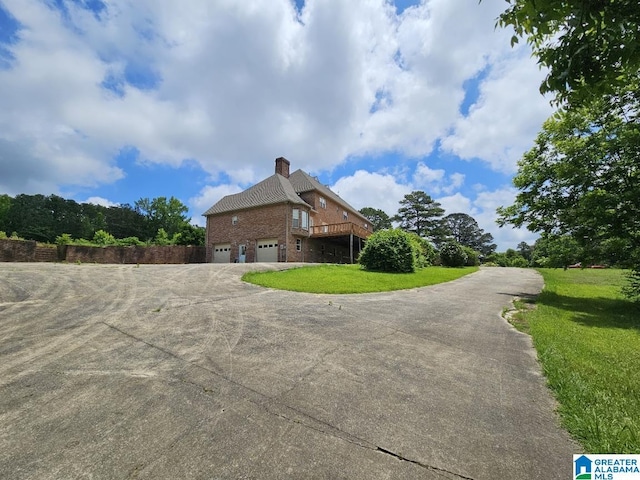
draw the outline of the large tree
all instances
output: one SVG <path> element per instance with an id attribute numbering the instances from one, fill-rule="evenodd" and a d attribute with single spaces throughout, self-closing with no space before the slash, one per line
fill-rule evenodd
<path id="1" fill-rule="evenodd" d="M 476 220 L 468 214 L 462 213 L 454 213 L 446 216 L 442 219 L 442 226 L 448 240 L 453 240 L 461 245 L 469 247 L 485 256 L 489 255 L 496 249 L 497 245 L 493 243 L 493 236 L 480 228 Z"/>
<path id="2" fill-rule="evenodd" d="M 444 211 L 439 203 L 435 201 L 423 191 L 414 191 L 407 195 L 399 202 L 401 206 L 392 220 L 400 223 L 400 228 L 406 231 L 415 233 L 420 237 L 433 239 L 438 238 L 441 234 L 441 224 L 440 219 L 444 215 Z"/>
<path id="3" fill-rule="evenodd" d="M 390 217 L 384 211 L 379 209 L 375 209 L 371 207 L 365 207 L 359 210 L 362 215 L 368 219 L 371 224 L 373 230 L 376 231 L 392 228 L 392 223 Z"/>
<path id="4" fill-rule="evenodd" d="M 637 81 L 640 68 L 640 9 L 637 0 L 582 0 L 578 1 L 558 0 L 506 0 L 509 5 L 499 18 L 499 25 L 513 27 L 515 35 L 511 38 L 512 45 L 523 37 L 531 47 L 541 66 L 547 68 L 549 72 L 540 89 L 542 93 L 555 93 L 558 102 L 579 103 L 612 92 L 628 83 Z"/>
<path id="5" fill-rule="evenodd" d="M 519 189 L 514 206 L 499 209 L 500 223 L 511 223 L 517 226 L 527 225 L 530 230 L 551 233 L 569 233 L 589 244 L 613 237 L 632 239 L 635 245 L 640 246 L 640 164 L 640 125 L 628 118 L 638 116 L 640 102 L 629 109 L 609 97 L 593 100 L 588 106 L 561 111 L 546 122 L 533 147 L 520 161 L 514 184 Z"/>
<path id="6" fill-rule="evenodd" d="M 579 107 L 561 110 L 545 123 L 532 149 L 526 153 L 520 161 L 514 184 L 520 190 L 513 205 L 498 209 L 500 224 L 510 223 L 516 226 L 526 226 L 533 231 L 557 235 L 570 234 L 583 248 L 585 260 L 594 259 L 611 242 L 624 244 L 632 260 L 634 270 L 640 271 L 640 141 L 640 125 L 638 121 L 640 101 L 626 97 L 637 95 L 637 84 L 620 90 L 617 95 L 604 96 Z"/>
<path id="7" fill-rule="evenodd" d="M 154 238 L 160 228 L 163 228 L 170 237 L 177 233 L 188 223 L 187 218 L 188 207 L 184 205 L 181 201 L 172 196 L 168 199 L 165 197 L 159 197 L 152 199 L 146 198 L 142 198 L 135 202 L 135 210 L 140 214 L 146 218 L 147 229 L 146 238 Z"/>

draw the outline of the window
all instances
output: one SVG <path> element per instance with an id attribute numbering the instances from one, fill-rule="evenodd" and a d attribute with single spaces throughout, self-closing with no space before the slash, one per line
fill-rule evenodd
<path id="1" fill-rule="evenodd" d="M 308 213 L 309 212 L 303 211 L 301 213 L 301 228 L 307 230 L 308 230 L 309 226 L 309 217 Z"/>
<path id="2" fill-rule="evenodd" d="M 293 218 L 292 227 L 295 228 L 299 228 L 300 226 L 300 213 L 299 209 L 293 209 Z"/>
<path id="3" fill-rule="evenodd" d="M 325 208 L 326 210 L 326 201 L 323 197 L 319 197 L 319 201 L 320 205 L 321 208 Z"/>
<path id="4" fill-rule="evenodd" d="M 297 240 L 296 238 L 296 249 L 297 251 L 301 251 L 302 249 L 302 239 L 298 238 Z"/>
<path id="5" fill-rule="evenodd" d="M 364 229 L 368 229 L 368 224 L 366 223 L 364 223 Z"/>
<path id="6" fill-rule="evenodd" d="M 232 225 L 236 225 L 238 222 L 238 218 L 235 214 L 232 218 Z"/>
<path id="7" fill-rule="evenodd" d="M 345 220 L 345 222 L 348 218 L 348 213 L 345 211 L 343 211 L 343 220 Z"/>

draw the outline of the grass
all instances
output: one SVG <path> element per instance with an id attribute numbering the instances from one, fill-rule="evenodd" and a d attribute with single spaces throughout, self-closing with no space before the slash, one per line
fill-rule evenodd
<path id="1" fill-rule="evenodd" d="M 380 292 L 414 288 L 447 282 L 477 271 L 477 267 L 452 268 L 438 267 L 428 267 L 412 273 L 400 274 L 373 272 L 365 271 L 358 265 L 324 265 L 297 268 L 273 272 L 249 272 L 243 275 L 242 280 L 251 283 L 271 288 L 309 293 L 342 294 Z"/>
<path id="2" fill-rule="evenodd" d="M 519 328 L 529 330 L 549 385 L 559 402 L 559 411 L 564 425 L 589 453 L 638 453 L 640 449 L 640 309 L 621 295 L 620 287 L 626 281 L 622 270 L 562 270 L 540 269 L 545 281 L 545 289 L 536 300 L 536 309 L 520 312 Z"/>

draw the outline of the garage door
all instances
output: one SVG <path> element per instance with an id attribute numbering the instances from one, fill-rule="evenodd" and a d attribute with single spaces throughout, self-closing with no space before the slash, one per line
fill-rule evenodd
<path id="1" fill-rule="evenodd" d="M 218 244 L 214 245 L 213 254 L 213 263 L 230 263 L 230 258 L 231 244 Z"/>
<path id="2" fill-rule="evenodd" d="M 257 262 L 278 262 L 278 246 L 277 239 L 267 239 L 263 240 L 257 240 Z"/>

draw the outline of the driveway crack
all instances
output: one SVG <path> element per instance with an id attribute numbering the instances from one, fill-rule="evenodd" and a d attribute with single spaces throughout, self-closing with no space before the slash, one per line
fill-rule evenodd
<path id="1" fill-rule="evenodd" d="M 425 464 L 421 462 L 407 458 L 391 451 L 378 446 L 376 450 L 380 452 L 391 456 L 399 460 L 414 464 L 421 467 L 425 469 L 432 470 L 438 473 L 443 473 L 454 476 L 461 479 L 468 480 L 476 480 L 472 477 L 469 477 L 441 468 L 430 465 Z"/>
<path id="2" fill-rule="evenodd" d="M 280 418 L 286 421 L 334 438 L 341 440 L 356 446 L 391 456 L 398 460 L 410 463 L 426 470 L 464 480 L 474 480 L 473 478 L 415 460 L 410 459 L 387 449 L 381 447 L 345 431 L 325 421 L 314 417 L 287 404 L 276 398 L 270 397 L 250 387 L 244 385 L 221 374 L 196 363 L 184 359 L 172 352 L 149 342 L 108 323 L 103 321 L 102 324 L 134 340 L 141 342 L 150 347 L 158 350 L 173 358 L 186 363 L 197 369 L 201 369 L 232 384 L 250 394 L 248 395 L 239 395 L 245 400 L 264 410 L 269 414 Z M 212 391 L 200 383 L 192 381 L 184 382 L 202 388 L 206 394 Z M 281 411 L 283 409 L 294 414 L 290 416 Z M 342 347 L 338 347 L 329 352 L 325 356 Z M 137 470 L 145 467 L 145 465 L 138 465 Z M 135 469 L 130 475 L 138 475 Z M 384 336 L 396 334 L 393 332 Z"/>

